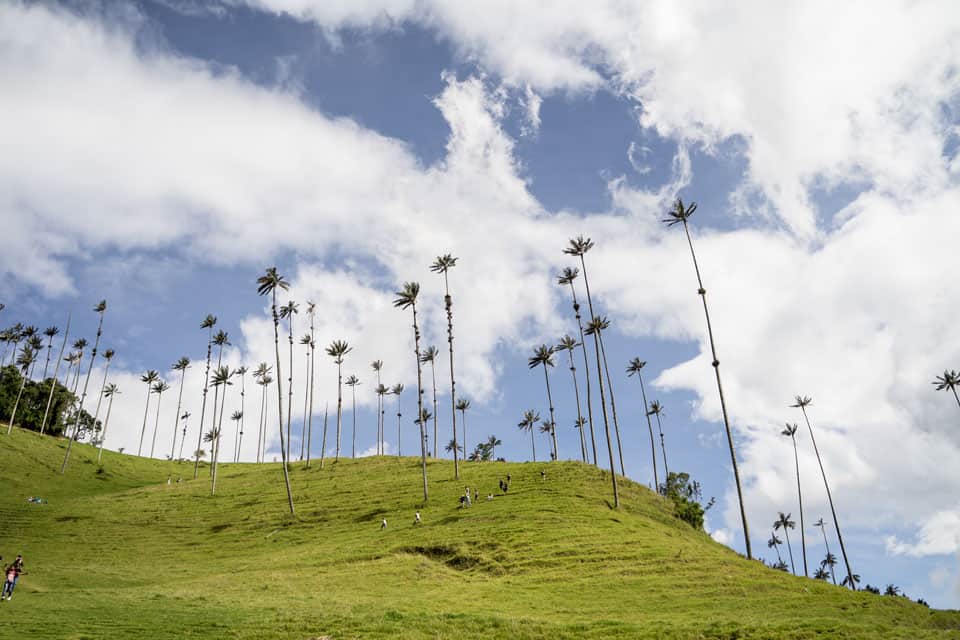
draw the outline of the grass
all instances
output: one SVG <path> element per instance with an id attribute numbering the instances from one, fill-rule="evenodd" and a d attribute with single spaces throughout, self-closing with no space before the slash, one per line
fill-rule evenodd
<path id="1" fill-rule="evenodd" d="M 210 497 L 207 465 L 193 482 L 192 467 L 105 452 L 101 469 L 89 444 L 75 446 L 66 476 L 58 474 L 65 442 L 16 429 L 10 437 L 0 436 L 4 489 L 0 498 L 0 551 L 6 559 L 23 552 L 29 574 L 21 578 L 14 601 L 0 603 L 0 637 L 89 639 L 132 638 L 549 638 L 955 638 L 960 636 L 960 612 L 931 610 L 902 598 L 874 596 L 783 574 L 746 560 L 675 518 L 666 502 L 642 486 L 624 481 L 619 512 L 609 507 L 609 479 L 597 469 L 577 463 L 466 463 L 457 482 L 450 461 L 430 461 L 430 502 L 422 509 L 419 461 L 412 458 L 347 459 L 306 470 L 297 462 L 290 469 L 298 515 L 288 516 L 280 465 L 221 465 L 216 497 Z M 465 484 L 481 490 L 481 500 L 468 510 L 456 508 Z M 509 495 L 498 496 L 497 481 L 508 473 L 513 476 Z M 48 505 L 26 503 L 33 494 L 46 498 Z M 413 526 L 414 511 L 420 508 L 424 524 Z"/>

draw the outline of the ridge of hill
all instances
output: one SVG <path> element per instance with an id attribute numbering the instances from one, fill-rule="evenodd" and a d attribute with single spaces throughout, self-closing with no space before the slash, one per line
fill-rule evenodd
<path id="1" fill-rule="evenodd" d="M 423 507 L 419 459 L 393 457 L 327 460 L 324 468 L 290 465 L 297 516 L 288 515 L 280 464 L 221 464 L 216 496 L 209 496 L 208 466 L 192 481 L 193 466 L 105 452 L 101 468 L 91 445 L 76 444 L 66 476 L 58 474 L 66 441 L 15 429 L 11 436 L 0 435 L 3 490 L 0 494 L 0 551 L 6 559 L 23 552 L 27 569 L 12 601 L 0 603 L 0 637 L 92 639 L 133 638 L 538 638 L 960 638 L 960 612 L 931 610 L 903 598 L 877 596 L 785 574 L 745 559 L 675 517 L 669 502 L 630 480 L 621 483 L 621 510 L 609 508 L 609 475 L 582 463 L 464 463 L 457 481 L 450 461 L 429 461 L 430 501 Z M 479 488 L 481 499 L 470 508 L 457 508 L 464 486 Z M 496 482 L 510 473 L 510 492 L 500 496 Z M 42 496 L 47 504 L 28 503 L 28 496 Z M 424 523 L 412 524 L 418 508 Z"/>

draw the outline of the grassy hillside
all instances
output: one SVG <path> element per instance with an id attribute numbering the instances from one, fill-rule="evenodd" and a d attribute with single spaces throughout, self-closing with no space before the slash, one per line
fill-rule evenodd
<path id="1" fill-rule="evenodd" d="M 198 481 L 166 484 L 168 475 L 192 478 L 192 467 L 105 452 L 102 472 L 89 445 L 76 446 L 66 478 L 58 474 L 64 442 L 15 429 L 11 437 L 0 436 L 2 476 L 0 553 L 7 559 L 22 551 L 28 569 L 12 601 L 0 603 L 0 637 L 35 638 L 390 638 L 818 638 L 947 638 L 960 636 L 960 612 L 932 611 L 901 598 L 878 597 L 786 575 L 745 560 L 674 517 L 666 503 L 643 487 L 625 482 L 621 511 L 612 511 L 607 504 L 609 485 L 599 470 L 576 463 L 533 464 L 467 463 L 458 482 L 453 480 L 452 462 L 436 461 L 429 464 L 431 498 L 419 527 L 411 523 L 420 498 L 418 461 L 411 458 L 348 460 L 306 470 L 294 463 L 292 473 L 298 517 L 288 517 L 279 465 L 222 465 L 216 497 L 210 497 L 205 466 Z M 466 485 L 481 488 L 481 500 L 470 509 L 457 509 L 457 497 Z M 508 495 L 484 500 L 506 473 L 514 478 Z M 25 498 L 40 494 L 49 504 L 28 504 Z"/>

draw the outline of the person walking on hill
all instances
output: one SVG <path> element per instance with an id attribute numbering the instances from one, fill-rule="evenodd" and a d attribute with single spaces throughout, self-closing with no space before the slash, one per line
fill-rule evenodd
<path id="1" fill-rule="evenodd" d="M 10 600 L 11 598 L 19 577 L 23 572 L 23 560 L 21 555 L 18 555 L 12 564 L 7 567 L 4 572 L 5 581 L 1 592 L 0 590 L 0 600 Z"/>

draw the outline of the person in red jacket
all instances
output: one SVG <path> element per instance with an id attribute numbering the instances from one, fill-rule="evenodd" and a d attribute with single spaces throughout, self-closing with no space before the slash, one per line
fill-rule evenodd
<path id="1" fill-rule="evenodd" d="M 2 592 L 0 592 L 0 600 L 10 600 L 19 577 L 23 572 L 23 560 L 21 555 L 18 555 L 12 564 L 9 565 L 4 571 L 4 582 Z"/>

